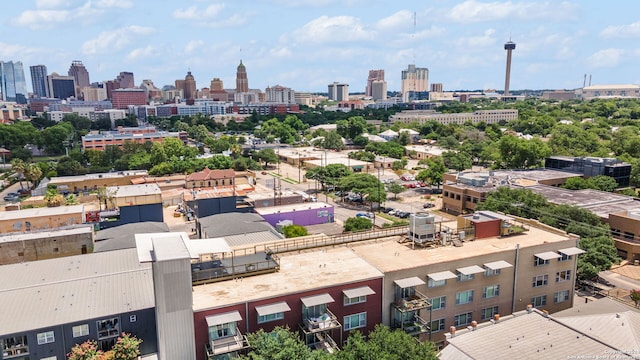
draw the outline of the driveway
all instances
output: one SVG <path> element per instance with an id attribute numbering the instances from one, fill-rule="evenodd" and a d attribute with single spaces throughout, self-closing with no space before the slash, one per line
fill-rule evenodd
<path id="1" fill-rule="evenodd" d="M 599 273 L 599 276 L 605 279 L 613 284 L 618 288 L 628 290 L 640 289 L 640 281 L 627 276 L 620 274 L 623 273 L 622 268 L 631 267 L 640 274 L 640 266 L 629 265 L 625 265 L 617 269 L 612 270 L 614 271 L 603 271 Z M 624 270 L 630 270 L 629 268 Z"/>

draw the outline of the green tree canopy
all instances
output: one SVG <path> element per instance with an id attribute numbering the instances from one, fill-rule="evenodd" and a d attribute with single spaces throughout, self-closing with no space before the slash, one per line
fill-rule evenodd
<path id="1" fill-rule="evenodd" d="M 348 232 L 357 231 L 367 230 L 372 228 L 373 224 L 371 220 L 367 218 L 363 217 L 351 217 L 346 219 L 344 223 L 344 231 Z"/>
<path id="2" fill-rule="evenodd" d="M 342 351 L 337 354 L 338 360 L 359 360 L 372 359 L 372 354 L 375 354 L 375 359 L 386 360 L 437 360 L 437 354 L 433 343 L 416 341 L 417 340 L 400 329 L 390 330 L 388 326 L 380 325 L 376 325 L 375 329 L 369 334 L 367 339 L 358 331 L 351 332 Z"/>
<path id="3" fill-rule="evenodd" d="M 425 163 L 429 168 L 420 171 L 416 177 L 417 180 L 429 182 L 431 184 L 435 184 L 438 188 L 443 180 L 443 176 L 447 169 L 441 156 L 426 159 Z"/>
<path id="4" fill-rule="evenodd" d="M 348 167 L 342 164 L 330 164 L 326 166 L 321 166 L 317 167 L 307 170 L 305 177 L 320 182 L 322 187 L 325 188 L 325 185 L 338 185 L 341 179 L 350 175 L 351 173 Z"/>
<path id="5" fill-rule="evenodd" d="M 305 227 L 300 225 L 292 224 L 293 225 L 288 225 L 283 227 L 283 233 L 285 236 L 285 238 L 289 238 L 305 236 L 308 235 L 308 231 Z"/>

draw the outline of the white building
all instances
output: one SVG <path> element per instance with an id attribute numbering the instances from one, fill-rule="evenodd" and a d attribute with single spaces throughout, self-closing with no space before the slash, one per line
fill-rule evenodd
<path id="1" fill-rule="evenodd" d="M 292 104 L 296 103 L 295 91 L 290 88 L 277 85 L 272 87 L 267 87 L 265 90 L 266 102 L 271 102 Z"/>
<path id="2" fill-rule="evenodd" d="M 578 95 L 582 97 L 582 99 L 587 100 L 598 98 L 640 98 L 640 85 L 628 84 L 617 84 L 613 85 L 598 85 L 588 86 L 578 90 Z"/>
<path id="3" fill-rule="evenodd" d="M 328 90 L 329 100 L 338 101 L 349 101 L 349 85 L 341 83 L 335 82 L 328 85 Z"/>
<path id="4" fill-rule="evenodd" d="M 436 121 L 444 125 L 453 124 L 463 124 L 468 121 L 475 123 L 484 122 L 488 124 L 498 123 L 502 121 L 512 121 L 518 119 L 518 110 L 512 109 L 504 109 L 502 110 L 479 110 L 472 113 L 439 113 L 432 110 L 409 110 L 400 112 L 395 114 L 390 117 L 390 121 L 393 123 L 397 122 L 408 123 L 416 122 L 420 124 L 423 124 L 429 121 Z"/>
<path id="5" fill-rule="evenodd" d="M 401 76 L 401 90 L 404 102 L 408 101 L 408 97 L 410 92 L 426 92 L 429 90 L 428 85 L 428 68 L 418 68 L 413 64 L 409 64 L 407 69 L 402 71 Z"/>
<path id="6" fill-rule="evenodd" d="M 386 100 L 387 98 L 387 85 L 386 81 L 382 80 L 375 80 L 373 81 L 372 82 L 372 98 L 375 100 Z"/>

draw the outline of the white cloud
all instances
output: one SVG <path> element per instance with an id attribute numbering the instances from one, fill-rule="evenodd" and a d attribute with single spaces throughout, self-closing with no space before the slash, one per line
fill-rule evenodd
<path id="1" fill-rule="evenodd" d="M 0 42 L 0 59 L 22 58 L 26 55 L 34 54 L 40 52 L 36 49 L 27 47 L 23 45 L 13 44 L 6 43 Z"/>
<path id="2" fill-rule="evenodd" d="M 304 26 L 294 31 L 291 36 L 300 42 L 317 43 L 329 43 L 344 42 L 364 40 L 369 40 L 374 38 L 373 33 L 369 31 L 363 26 L 358 18 L 347 16 L 338 16 L 334 17 L 322 16 L 304 25 Z M 286 36 L 282 39 L 286 39 Z"/>
<path id="3" fill-rule="evenodd" d="M 184 20 L 192 20 L 201 21 L 206 19 L 210 19 L 214 18 L 219 15 L 226 5 L 223 4 L 213 4 L 201 11 L 198 7 L 194 6 L 184 9 L 176 9 L 172 14 L 173 18 Z"/>
<path id="4" fill-rule="evenodd" d="M 601 50 L 593 54 L 586 59 L 587 64 L 592 68 L 607 67 L 615 67 L 622 61 L 625 54 L 625 50 L 621 49 L 610 48 L 608 49 Z"/>
<path id="5" fill-rule="evenodd" d="M 96 2 L 96 6 L 99 8 L 118 8 L 127 9 L 133 7 L 133 2 L 128 0 L 100 0 Z"/>
<path id="6" fill-rule="evenodd" d="M 129 60 L 137 60 L 144 57 L 153 56 L 157 55 L 157 51 L 153 46 L 149 45 L 141 48 L 137 48 L 128 53 L 126 57 Z"/>
<path id="7" fill-rule="evenodd" d="M 188 42 L 185 47 L 185 53 L 191 53 L 199 48 L 201 48 L 205 43 L 204 41 L 200 40 L 192 40 Z"/>
<path id="8" fill-rule="evenodd" d="M 600 34 L 601 37 L 606 38 L 635 38 L 640 37 L 640 21 L 626 25 L 614 26 L 612 25 L 605 28 Z"/>
<path id="9" fill-rule="evenodd" d="M 285 47 L 281 47 L 279 48 L 274 48 L 270 49 L 269 53 L 272 57 L 279 58 L 286 58 L 292 56 L 292 52 L 289 48 Z"/>
<path id="10" fill-rule="evenodd" d="M 74 16 L 70 11 L 64 10 L 26 10 L 17 17 L 14 21 L 15 25 L 27 27 L 34 30 L 39 29 L 49 28 L 51 25 L 63 23 L 70 21 Z"/>
<path id="11" fill-rule="evenodd" d="M 129 0 L 98 0 L 94 2 L 88 1 L 76 7 L 71 7 L 74 5 L 71 1 L 63 0 L 37 0 L 35 10 L 26 10 L 21 13 L 12 21 L 14 25 L 25 27 L 34 30 L 50 29 L 58 25 L 63 25 L 75 21 L 80 21 L 83 23 L 95 22 L 99 20 L 97 17 L 105 12 L 105 9 L 114 7 L 123 8 L 130 8 L 134 4 Z"/>
<path id="12" fill-rule="evenodd" d="M 91 55 L 103 53 L 108 53 L 114 50 L 119 50 L 131 43 L 134 38 L 151 34 L 155 32 L 154 28 L 133 25 L 127 27 L 100 33 L 96 38 L 86 41 L 82 46 L 82 52 L 86 55 Z"/>
<path id="13" fill-rule="evenodd" d="M 493 29 L 486 29 L 482 35 L 474 36 L 469 36 L 457 39 L 456 44 L 462 47 L 467 48 L 483 48 L 490 47 L 496 44 L 496 40 L 493 35 L 497 32 Z"/>
<path id="14" fill-rule="evenodd" d="M 70 5 L 70 1 L 66 0 L 35 0 L 36 8 L 41 9 L 52 9 L 64 7 L 68 7 Z"/>
<path id="15" fill-rule="evenodd" d="M 453 7 L 449 12 L 448 16 L 452 21 L 464 23 L 491 21 L 510 19 L 529 21 L 538 19 L 553 20 L 563 20 L 576 18 L 577 6 L 567 2 L 514 2 L 510 1 L 502 2 L 480 2 L 476 0 L 468 0 Z"/>
<path id="16" fill-rule="evenodd" d="M 413 13 L 409 11 L 405 10 L 401 10 L 385 18 L 379 20 L 376 24 L 376 28 L 383 30 L 387 30 L 401 28 L 406 28 L 413 25 Z"/>

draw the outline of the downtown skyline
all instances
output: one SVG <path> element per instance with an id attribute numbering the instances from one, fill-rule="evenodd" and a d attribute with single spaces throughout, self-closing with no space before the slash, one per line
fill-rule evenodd
<path id="1" fill-rule="evenodd" d="M 640 76 L 633 61 L 640 53 L 633 40 L 640 38 L 640 22 L 633 8 L 640 9 L 640 5 L 603 4 L 595 1 L 568 2 L 475 1 L 434 1 L 427 4 L 417 1 L 377 4 L 356 0 L 341 2 L 330 0 L 301 1 L 265 0 L 248 3 L 197 0 L 161 5 L 148 1 L 108 0 L 37 0 L 33 2 L 12 2 L 4 5 L 0 18 L 5 25 L 0 32 L 0 61 L 21 61 L 26 68 L 43 63 L 50 73 L 66 74 L 72 61 L 81 60 L 87 68 L 92 82 L 112 80 L 122 71 L 134 72 L 137 86 L 145 79 L 152 79 L 156 86 L 172 85 L 191 71 L 199 88 L 207 87 L 212 78 L 221 78 L 226 88 L 235 88 L 236 68 L 241 59 L 247 69 L 249 88 L 263 90 L 268 86 L 282 85 L 298 91 L 326 92 L 327 85 L 335 81 L 349 84 L 350 93 L 364 92 L 369 69 L 384 69 L 389 91 L 400 91 L 400 74 L 409 64 L 429 68 L 429 83 L 444 83 L 444 90 L 465 89 L 503 89 L 506 53 L 502 46 L 511 38 L 517 45 L 512 58 L 511 89 L 577 88 L 582 86 L 584 74 L 592 77 L 592 84 L 640 83 Z M 28 88 L 32 92 L 30 75 L 26 72 Z"/>

